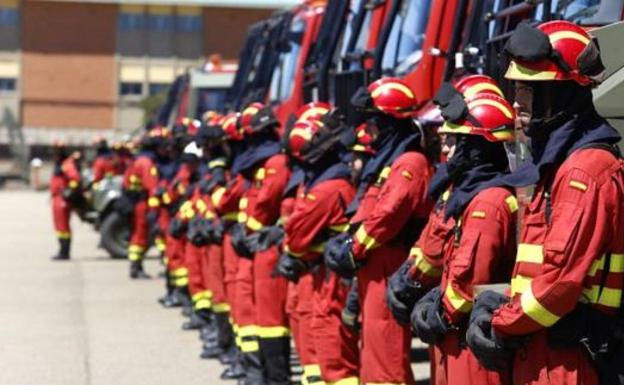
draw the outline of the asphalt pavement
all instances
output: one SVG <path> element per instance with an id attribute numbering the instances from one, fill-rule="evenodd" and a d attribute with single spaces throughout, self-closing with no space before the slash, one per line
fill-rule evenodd
<path id="1" fill-rule="evenodd" d="M 91 226 L 73 218 L 74 239 L 72 247 L 73 259 L 67 262 L 50 262 L 49 257 L 56 252 L 57 245 L 52 226 L 49 197 L 47 193 L 24 191 L 1 191 L 0 196 L 0 300 L 0 384 L 23 385 L 153 385 L 236 384 L 219 380 L 222 368 L 217 362 L 198 359 L 200 344 L 197 333 L 181 331 L 183 319 L 179 310 L 165 310 L 155 301 L 163 292 L 163 280 L 132 281 L 128 279 L 127 262 L 111 260 L 104 251 L 97 248 L 98 236 Z M 416 349 L 414 367 L 419 384 L 427 384 L 428 367 L 423 349 Z M 146 271 L 154 277 L 162 269 L 158 261 L 153 258 L 146 261 Z"/>

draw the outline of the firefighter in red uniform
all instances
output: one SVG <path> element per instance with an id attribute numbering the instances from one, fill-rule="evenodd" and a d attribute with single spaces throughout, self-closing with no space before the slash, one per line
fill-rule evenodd
<path id="1" fill-rule="evenodd" d="M 66 260 L 70 258 L 71 231 L 70 224 L 70 216 L 72 209 L 82 198 L 80 167 L 79 163 L 80 159 L 80 152 L 75 152 L 68 155 L 66 146 L 61 142 L 55 142 L 53 147 L 54 169 L 50 184 L 50 190 L 52 198 L 52 202 L 53 222 L 59 244 L 59 252 L 51 258 L 54 260 Z"/>
<path id="2" fill-rule="evenodd" d="M 311 294 L 313 313 L 311 322 L 300 324 L 302 336 L 299 343 L 306 344 L 312 343 L 317 362 L 303 362 L 306 383 L 358 384 L 359 358 L 357 334 L 342 323 L 341 315 L 349 289 L 349 283 L 322 265 L 322 250 L 328 238 L 348 228 L 348 219 L 345 215 L 347 202 L 351 202 L 355 195 L 355 189 L 350 182 L 351 170 L 345 161 L 346 147 L 340 142 L 342 127 L 310 119 L 297 122 L 289 135 L 289 151 L 300 163 L 305 172 L 305 183 L 299 190 L 292 216 L 286 226 L 285 251 L 280 260 L 280 272 L 295 281 L 310 276 L 312 280 L 312 293 L 300 293 L 300 297 Z M 318 365 L 319 370 L 315 372 L 314 364 Z M 309 270 L 318 264 L 318 269 Z"/>
<path id="3" fill-rule="evenodd" d="M 158 209 L 160 205 L 160 199 L 156 196 L 159 179 L 159 175 L 156 163 L 158 158 L 167 156 L 167 140 L 170 135 L 168 129 L 157 127 L 148 132 L 143 139 L 141 152 L 137 156 L 130 167 L 126 170 L 123 183 L 125 200 L 130 204 L 126 204 L 126 213 L 131 212 L 132 218 L 131 234 L 128 250 L 128 258 L 130 262 L 130 277 L 134 279 L 139 278 L 150 278 L 143 270 L 143 258 L 148 246 L 149 227 L 155 225 L 158 218 Z"/>
<path id="4" fill-rule="evenodd" d="M 518 168 L 508 179 L 517 186 L 537 185 L 524 214 L 509 296 L 493 291 L 487 291 L 476 297 L 466 341 L 485 365 L 500 369 L 512 362 L 513 384 L 568 385 L 620 384 L 623 377 L 621 342 L 621 324 L 616 317 L 621 309 L 624 265 L 624 175 L 623 164 L 615 145 L 621 137 L 596 111 L 593 104 L 591 88 L 600 81 L 604 71 L 598 47 L 583 28 L 565 21 L 551 21 L 535 27 L 520 23 L 505 47 L 512 60 L 505 77 L 516 81 L 516 100 L 520 126 L 530 139 L 532 159 Z M 515 355 L 509 355 L 516 348 Z"/>
<path id="5" fill-rule="evenodd" d="M 258 337 L 259 351 L 264 372 L 262 378 L 256 378 L 247 373 L 247 383 L 275 385 L 289 384 L 290 368 L 290 332 L 285 311 L 288 284 L 286 278 L 273 275 L 280 253 L 279 246 L 283 231 L 278 224 L 283 194 L 290 177 L 289 161 L 287 155 L 282 153 L 277 133 L 279 124 L 269 107 L 265 107 L 259 104 L 253 104 L 244 110 L 241 116 L 240 125 L 253 148 L 272 154 L 255 163 L 252 169 L 253 175 L 251 187 L 245 192 L 246 204 L 241 207 L 239 219 L 239 236 L 244 231 L 246 235 L 245 246 L 249 250 L 240 254 L 253 259 L 253 295 L 255 310 L 255 330 Z M 232 241 L 236 243 L 235 232 Z"/>
<path id="6" fill-rule="evenodd" d="M 470 350 L 465 347 L 463 340 L 473 300 L 475 286 L 508 282 L 516 250 L 515 233 L 515 220 L 518 204 L 512 188 L 508 187 L 504 178 L 508 169 L 508 164 L 503 142 L 513 140 L 514 111 L 510 104 L 498 95 L 479 94 L 465 101 L 459 92 L 455 92 L 450 84 L 444 84 L 442 90 L 447 93 L 436 100 L 442 104 L 442 114 L 447 121 L 438 132 L 446 135 L 446 140 L 453 142 L 447 164 L 440 166 L 435 179 L 439 182 L 435 188 L 447 190 L 434 216 L 443 215 L 444 220 L 454 217 L 452 235 L 445 238 L 442 245 L 443 252 L 436 260 L 429 259 L 431 266 L 442 266 L 441 282 L 417 303 L 412 313 L 412 324 L 422 341 L 436 346 L 433 365 L 435 371 L 432 375 L 436 384 L 510 384 L 509 372 L 499 373 L 488 371 L 480 365 Z M 413 274 L 422 275 L 423 262 L 417 261 Z M 414 260 L 409 260 L 401 271 L 410 270 L 414 264 Z M 428 258 L 421 252 L 416 258 Z"/>
<path id="7" fill-rule="evenodd" d="M 92 165 L 93 179 L 93 184 L 96 184 L 106 177 L 117 175 L 121 175 L 122 171 L 120 165 L 116 161 L 115 157 L 106 140 L 103 137 L 99 137 L 94 140 L 93 146 L 96 152 L 95 158 Z"/>
<path id="8" fill-rule="evenodd" d="M 396 384 L 411 383 L 413 379 L 409 357 L 411 337 L 409 327 L 398 324 L 392 317 L 385 301 L 387 279 L 408 258 L 408 250 L 424 224 L 432 206 L 426 193 L 433 170 L 431 162 L 424 154 L 421 145 L 423 139 L 409 117 L 416 106 L 416 99 L 411 89 L 399 79 L 384 78 L 357 92 L 352 100 L 357 107 L 370 111 L 375 124 L 374 143 L 375 155 L 366 165 L 361 177 L 362 184 L 352 205 L 358 205 L 357 212 L 351 219 L 351 228 L 349 233 L 330 239 L 325 250 L 325 263 L 333 270 L 347 276 L 353 275 L 357 269 L 358 287 L 362 305 L 362 338 L 360 375 L 362 383 L 385 383 Z"/>

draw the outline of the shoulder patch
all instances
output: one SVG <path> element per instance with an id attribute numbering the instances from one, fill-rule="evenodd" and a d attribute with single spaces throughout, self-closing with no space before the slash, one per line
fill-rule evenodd
<path id="1" fill-rule="evenodd" d="M 573 188 L 583 192 L 587 191 L 587 187 L 588 188 L 586 184 L 576 180 L 572 180 L 569 182 L 569 186 Z"/>
<path id="2" fill-rule="evenodd" d="M 472 218 L 477 218 L 482 219 L 486 218 L 486 214 L 485 211 L 480 211 L 476 210 L 472 212 L 471 215 Z"/>
<path id="3" fill-rule="evenodd" d="M 505 203 L 506 203 L 511 213 L 515 213 L 518 209 L 518 202 L 516 197 L 512 195 L 505 199 Z"/>

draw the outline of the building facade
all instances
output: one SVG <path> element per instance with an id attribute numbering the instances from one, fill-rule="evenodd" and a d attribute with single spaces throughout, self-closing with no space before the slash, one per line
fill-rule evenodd
<path id="1" fill-rule="evenodd" d="M 287 2 L 254 2 L 247 8 L 239 1 L 236 8 L 222 1 L 219 6 L 171 1 L 167 3 L 162 1 L 145 3 L 127 2 L 0 0 L 0 121 L 2 126 L 12 121 L 19 125 L 29 144 L 47 144 L 59 136 L 74 144 L 84 144 L 95 134 L 118 135 L 140 127 L 143 117 L 142 100 L 149 96 L 164 92 L 175 77 L 190 68 L 202 65 L 210 55 L 219 54 L 226 60 L 235 60 L 249 25 L 270 16 L 279 5 L 288 6 Z M 8 140 L 0 128 L 0 142 Z"/>

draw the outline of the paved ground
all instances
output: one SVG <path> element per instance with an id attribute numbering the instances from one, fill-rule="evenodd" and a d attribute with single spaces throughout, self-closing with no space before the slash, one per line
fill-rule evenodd
<path id="1" fill-rule="evenodd" d="M 163 310 L 155 301 L 162 292 L 162 282 L 158 280 L 136 282 L 127 279 L 127 262 L 110 260 L 102 250 L 97 250 L 97 234 L 87 225 L 74 220 L 74 261 L 53 264 L 49 258 L 56 250 L 47 194 L 22 191 L 0 192 L 0 242 L 2 252 L 0 264 L 0 384 L 25 385 L 122 385 L 221 384 L 218 378 L 221 368 L 217 362 L 201 360 L 197 357 L 200 346 L 196 333 L 180 331 L 182 320 L 178 310 Z M 418 379 L 426 378 L 427 363 L 415 364 Z M 146 267 L 149 273 L 156 274 L 160 268 L 156 260 L 149 260 Z M 422 359 L 423 351 L 416 353 Z"/>

